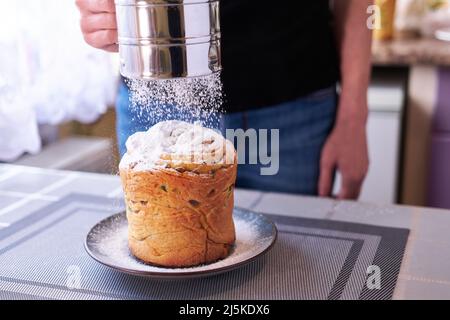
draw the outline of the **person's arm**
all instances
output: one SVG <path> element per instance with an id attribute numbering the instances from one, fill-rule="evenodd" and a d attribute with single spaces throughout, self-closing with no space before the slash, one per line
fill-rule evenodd
<path id="1" fill-rule="evenodd" d="M 117 52 L 118 48 L 117 41 L 118 43 L 117 25 L 116 21 L 115 6 L 114 0 L 76 0 L 76 4 L 80 10 L 81 16 L 80 25 L 85 41 L 93 47 L 111 52 Z"/>
<path id="2" fill-rule="evenodd" d="M 342 174 L 342 182 L 338 196 L 341 199 L 357 199 L 360 193 L 363 182 L 367 172 L 369 163 L 367 146 L 366 125 L 368 113 L 367 96 L 371 67 L 371 52 L 372 32 L 367 26 L 367 8 L 374 2 L 370 0 L 334 0 L 335 31 L 340 57 L 341 83 L 341 93 L 335 126 L 323 149 L 321 159 L 321 169 L 319 181 L 319 196 L 331 196 L 333 176 L 336 169 Z"/>

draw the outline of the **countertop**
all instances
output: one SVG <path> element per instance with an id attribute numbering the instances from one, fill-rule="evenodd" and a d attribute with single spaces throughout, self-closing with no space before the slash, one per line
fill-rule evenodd
<path id="1" fill-rule="evenodd" d="M 413 207 L 369 204 L 346 201 L 339 201 L 283 194 L 267 193 L 245 190 L 236 190 L 236 206 L 264 213 L 319 219 L 326 219 L 390 227 L 407 228 L 411 230 L 393 299 L 450 299 L 450 231 L 450 211 Z M 0 165 L 0 229 L 12 225 L 31 208 L 38 210 L 71 193 L 83 193 L 117 198 L 123 196 L 118 176 L 48 170 L 8 165 Z M 37 188 L 40 192 L 31 192 Z"/>
<path id="2" fill-rule="evenodd" d="M 447 42 L 433 39 L 423 38 L 418 38 L 416 39 L 396 39 L 389 41 L 374 41 L 372 51 L 372 61 L 375 66 L 406 66 L 416 64 L 443 66 L 450 66 L 450 42 Z"/>

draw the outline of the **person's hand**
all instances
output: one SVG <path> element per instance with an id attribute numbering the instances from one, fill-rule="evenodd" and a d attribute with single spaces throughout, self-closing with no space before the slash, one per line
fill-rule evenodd
<path id="1" fill-rule="evenodd" d="M 342 181 L 338 195 L 338 199 L 343 199 L 356 200 L 361 192 L 361 188 L 368 170 L 369 162 L 365 121 L 352 119 L 346 120 L 338 120 L 322 151 L 320 167 L 319 190 L 319 196 L 323 197 L 327 197 L 331 196 L 335 170 L 339 171 L 342 177 Z"/>
<path id="2" fill-rule="evenodd" d="M 88 44 L 96 48 L 112 52 L 118 52 L 118 36 L 114 0 L 76 0 L 76 4 L 81 12 L 81 19 L 80 23 L 82 32 L 85 40 Z"/>

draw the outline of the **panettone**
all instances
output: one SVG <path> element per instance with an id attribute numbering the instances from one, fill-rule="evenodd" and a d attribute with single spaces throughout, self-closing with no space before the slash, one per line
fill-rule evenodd
<path id="1" fill-rule="evenodd" d="M 214 262 L 227 256 L 235 240 L 235 231 L 232 215 L 234 203 L 234 187 L 237 170 L 236 152 L 232 144 L 215 131 L 200 126 L 178 121 L 166 121 L 156 125 L 148 131 L 135 134 L 127 140 L 127 152 L 120 164 L 120 173 L 126 199 L 129 228 L 129 246 L 133 255 L 144 262 L 155 265 L 167 267 L 186 267 Z"/>

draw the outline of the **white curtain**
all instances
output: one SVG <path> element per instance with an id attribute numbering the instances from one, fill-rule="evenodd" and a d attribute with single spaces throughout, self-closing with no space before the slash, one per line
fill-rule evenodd
<path id="1" fill-rule="evenodd" d="M 40 140 L 37 128 L 39 124 L 57 124 L 70 120 L 76 120 L 87 123 L 94 121 L 113 103 L 116 89 L 117 73 L 110 54 L 91 48 L 84 43 L 79 27 L 79 14 L 73 0 L 24 0 L 18 1 L 0 0 L 0 161 L 12 161 L 25 152 L 35 153 L 40 151 Z"/>

